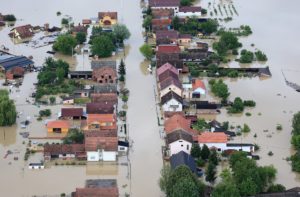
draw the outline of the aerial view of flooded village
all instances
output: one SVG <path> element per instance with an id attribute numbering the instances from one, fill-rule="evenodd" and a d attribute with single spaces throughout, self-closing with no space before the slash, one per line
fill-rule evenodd
<path id="1" fill-rule="evenodd" d="M 300 197 L 300 25 L 299 0 L 263 0 L 109 0 L 53 0 L 49 1 L 29 0 L 0 0 L 0 197 L 247 197 Z"/>

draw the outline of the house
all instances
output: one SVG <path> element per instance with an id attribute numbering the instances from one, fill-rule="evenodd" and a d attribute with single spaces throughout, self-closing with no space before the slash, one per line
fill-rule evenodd
<path id="1" fill-rule="evenodd" d="M 169 9 L 174 10 L 172 11 L 176 14 L 179 10 L 180 2 L 180 0 L 149 0 L 149 4 L 150 8 L 154 10 L 157 9 Z"/>
<path id="2" fill-rule="evenodd" d="M 172 21 L 172 19 L 152 19 L 151 23 L 152 27 L 152 30 L 155 32 L 161 30 L 167 30 L 171 29 Z"/>
<path id="3" fill-rule="evenodd" d="M 183 105 L 183 101 L 182 97 L 176 94 L 176 93 L 172 91 L 168 92 L 168 93 L 161 97 L 161 104 L 164 111 L 182 111 Z"/>
<path id="4" fill-rule="evenodd" d="M 192 36 L 189 34 L 180 34 L 178 38 L 177 42 L 179 45 L 184 44 L 190 44 L 192 40 Z"/>
<path id="5" fill-rule="evenodd" d="M 98 68 L 93 70 L 92 77 L 93 80 L 101 84 L 113 84 L 117 83 L 117 79 L 118 79 L 116 70 L 110 67 L 101 67 L 103 68 Z"/>
<path id="6" fill-rule="evenodd" d="M 250 153 L 254 152 L 254 146 L 253 144 L 245 143 L 227 143 L 226 148 L 227 146 L 227 150 L 231 150 L 242 151 Z"/>
<path id="7" fill-rule="evenodd" d="M 179 82 L 179 78 L 178 73 L 174 73 L 174 72 L 170 70 L 166 70 L 166 71 L 162 73 L 159 75 L 158 76 L 158 81 L 161 82 L 162 82 L 168 79 L 168 78 L 177 79 Z"/>
<path id="8" fill-rule="evenodd" d="M 118 143 L 117 130 L 95 130 L 93 131 L 87 131 L 85 134 L 85 149 L 87 153 L 87 161 L 116 161 L 117 154 L 118 148 Z"/>
<path id="9" fill-rule="evenodd" d="M 166 63 L 170 63 L 171 64 L 180 71 L 182 70 L 183 66 L 183 62 L 180 58 L 180 49 L 178 45 L 160 45 L 157 47 L 156 58 L 157 68 L 158 68 Z"/>
<path id="10" fill-rule="evenodd" d="M 86 106 L 86 110 L 87 114 L 113 114 L 114 112 L 114 104 L 111 102 L 101 102 L 99 103 L 87 103 Z"/>
<path id="11" fill-rule="evenodd" d="M 7 71 L 5 75 L 6 79 L 8 80 L 12 80 L 20 78 L 23 78 L 25 73 L 25 69 L 22 67 L 13 67 L 13 68 Z"/>
<path id="12" fill-rule="evenodd" d="M 205 96 L 206 94 L 206 89 L 205 84 L 202 80 L 198 79 L 193 79 L 192 82 L 192 98 L 200 98 L 201 95 Z"/>
<path id="13" fill-rule="evenodd" d="M 186 131 L 191 131 L 191 120 L 185 118 L 183 115 L 179 114 L 176 114 L 166 120 L 164 124 L 164 129 L 166 133 L 166 134 L 170 133 L 175 130 L 180 129 L 182 129 Z"/>
<path id="14" fill-rule="evenodd" d="M 111 26 L 117 24 L 118 20 L 118 13 L 116 12 L 100 12 L 98 13 L 99 25 L 103 27 Z"/>
<path id="15" fill-rule="evenodd" d="M 82 25 L 85 26 L 87 26 L 91 24 L 93 22 L 89 19 L 83 19 L 82 21 Z"/>
<path id="16" fill-rule="evenodd" d="M 71 194 L 72 197 L 119 197 L 119 193 L 117 183 L 118 182 L 114 179 L 95 179 L 91 180 L 87 180 L 84 188 L 76 188 L 76 191 Z"/>
<path id="17" fill-rule="evenodd" d="M 169 71 L 173 72 L 175 74 L 179 75 L 178 71 L 174 66 L 169 63 L 166 63 L 164 64 L 158 68 L 156 70 L 157 76 L 159 76 L 164 73 L 164 72 L 168 70 Z"/>
<path id="18" fill-rule="evenodd" d="M 194 173 L 198 172 L 196 171 L 197 167 L 196 166 L 195 159 L 190 155 L 184 151 L 182 151 L 178 152 L 180 153 L 174 154 L 170 157 L 170 161 L 171 169 L 173 169 L 173 170 L 180 166 L 184 165 L 188 167 L 193 173 Z"/>
<path id="19" fill-rule="evenodd" d="M 93 88 L 92 92 L 96 94 L 112 93 L 116 93 L 116 95 L 118 91 L 117 90 L 117 85 L 115 84 L 108 84 L 104 85 L 95 85 Z"/>
<path id="20" fill-rule="evenodd" d="M 85 159 L 86 157 L 85 148 L 84 144 L 45 144 L 44 147 L 44 157 L 45 161 L 55 159 L 79 159 Z"/>
<path id="21" fill-rule="evenodd" d="M 74 97 L 67 97 L 63 98 L 63 105 L 73 105 L 74 103 Z"/>
<path id="22" fill-rule="evenodd" d="M 161 40 L 165 40 L 168 39 L 169 41 L 168 45 L 169 44 L 177 44 L 177 40 L 179 36 L 179 32 L 175 30 L 159 30 L 155 32 L 156 44 L 159 45 L 160 45 Z"/>
<path id="23" fill-rule="evenodd" d="M 180 130 L 176 130 L 171 133 L 167 134 L 166 139 L 166 144 L 168 145 L 170 156 L 171 156 L 180 152 L 183 151 L 189 154 L 190 154 L 191 149 L 193 141 L 193 138 L 191 134 L 183 130 L 179 129 Z"/>
<path id="24" fill-rule="evenodd" d="M 71 123 L 70 125 L 69 121 L 65 120 L 56 120 L 52 121 L 49 121 L 46 126 L 47 128 L 48 133 L 64 133 L 64 134 L 68 133 L 68 132 L 71 127 Z"/>
<path id="25" fill-rule="evenodd" d="M 109 67 L 114 69 L 115 71 L 116 69 L 116 61 L 100 60 L 92 60 L 91 64 L 91 68 L 92 70 L 105 67 Z"/>
<path id="26" fill-rule="evenodd" d="M 76 26 L 75 25 L 72 29 L 73 36 L 74 35 L 76 35 L 78 33 L 83 33 L 87 34 L 87 27 L 83 25 L 78 24 L 80 25 Z"/>
<path id="27" fill-rule="evenodd" d="M 34 36 L 34 31 L 32 26 L 28 24 L 29 25 L 19 26 L 12 29 L 11 30 L 9 34 L 10 37 L 14 39 L 25 40 L 23 39 L 28 39 Z"/>
<path id="28" fill-rule="evenodd" d="M 169 93 L 170 91 L 174 92 L 178 95 L 181 96 L 182 94 L 182 85 L 179 80 L 178 77 L 171 76 L 162 81 L 160 81 L 159 85 L 160 97 L 162 97 Z"/>
<path id="29" fill-rule="evenodd" d="M 86 119 L 86 117 L 85 117 L 83 112 L 83 108 L 63 108 L 62 107 L 61 112 L 60 118 L 63 119 L 75 120 L 82 119 Z"/>
<path id="30" fill-rule="evenodd" d="M 126 153 L 128 151 L 129 147 L 129 142 L 125 141 L 118 141 L 118 150 L 119 152 L 123 152 Z"/>
<path id="31" fill-rule="evenodd" d="M 168 19 L 173 18 L 174 14 L 174 10 L 170 9 L 153 9 L 151 13 L 153 18 L 156 19 Z"/>
<path id="32" fill-rule="evenodd" d="M 188 18 L 194 17 L 198 18 L 201 17 L 201 12 L 202 8 L 200 7 L 184 6 L 183 6 L 179 8 L 179 12 L 176 13 L 176 17 L 177 16 L 180 18 L 185 18 L 190 17 Z"/>
<path id="33" fill-rule="evenodd" d="M 32 67 L 34 64 L 34 62 L 30 59 L 24 56 L 19 56 L 5 55 L 1 55 L 0 58 L 0 71 L 5 72 L 12 69 L 16 67 L 21 67 L 25 69 Z"/>
<path id="34" fill-rule="evenodd" d="M 118 103 L 118 95 L 115 93 L 92 93 L 91 96 L 91 101 L 94 103 L 106 103 L 108 105 L 112 105 L 110 104 L 114 105 Z"/>
<path id="35" fill-rule="evenodd" d="M 87 89 L 76 89 L 78 90 L 74 90 L 73 94 L 75 98 L 88 98 L 90 94 L 91 90 Z"/>
<path id="36" fill-rule="evenodd" d="M 228 139 L 226 138 L 228 138 L 226 134 L 221 132 L 220 133 L 204 132 L 198 136 L 198 142 L 200 147 L 202 148 L 205 143 L 207 145 L 209 149 L 215 149 L 218 151 L 222 151 L 227 150 L 227 146 L 226 146 Z"/>
<path id="37" fill-rule="evenodd" d="M 88 114 L 88 115 L 85 128 L 84 130 L 113 130 L 117 128 L 116 121 L 117 121 L 116 116 L 115 114 Z"/>

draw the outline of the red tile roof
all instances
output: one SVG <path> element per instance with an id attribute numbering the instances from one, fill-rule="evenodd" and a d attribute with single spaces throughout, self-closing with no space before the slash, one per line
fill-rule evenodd
<path id="1" fill-rule="evenodd" d="M 175 40 L 177 40 L 179 36 L 179 32 L 175 30 L 158 30 L 157 32 L 156 30 L 155 37 L 156 35 L 156 40 L 160 39 L 167 38 Z"/>
<path id="2" fill-rule="evenodd" d="M 116 93 L 92 93 L 91 96 L 92 102 L 95 103 L 103 103 L 103 102 L 107 104 L 107 105 L 111 105 L 111 104 L 113 105 L 117 103 L 118 101 L 118 97 Z"/>
<path id="3" fill-rule="evenodd" d="M 227 135 L 225 133 L 221 132 L 203 132 L 205 133 L 201 133 L 198 137 L 198 142 L 201 143 L 227 143 L 228 139 L 227 140 Z"/>
<path id="4" fill-rule="evenodd" d="M 116 120 L 116 118 L 114 114 L 88 114 L 87 121 L 88 124 L 94 122 L 94 121 L 107 122 L 115 122 Z"/>
<path id="5" fill-rule="evenodd" d="M 153 17 L 158 19 L 165 18 L 172 18 L 174 14 L 174 11 L 171 9 L 153 9 L 152 11 L 152 15 Z"/>
<path id="6" fill-rule="evenodd" d="M 149 6 L 152 7 L 176 7 L 180 6 L 180 0 L 149 0 Z"/>
<path id="7" fill-rule="evenodd" d="M 152 27 L 159 26 L 163 27 L 164 26 L 168 26 L 172 24 L 172 20 L 170 19 L 152 19 L 151 23 L 152 21 Z"/>
<path id="8" fill-rule="evenodd" d="M 49 121 L 47 124 L 47 128 L 69 128 L 71 127 L 71 123 L 70 125 L 69 121 L 63 120 L 57 120 L 53 121 Z"/>
<path id="9" fill-rule="evenodd" d="M 108 16 L 112 19 L 117 19 L 118 17 L 118 13 L 116 12 L 99 12 L 98 15 L 98 19 L 102 19 L 106 16 Z"/>
<path id="10" fill-rule="evenodd" d="M 202 80 L 198 79 L 194 79 L 196 80 L 193 80 L 192 85 L 192 89 L 194 90 L 198 88 L 202 88 L 202 89 L 206 90 L 205 84 Z"/>
<path id="11" fill-rule="evenodd" d="M 178 75 L 178 70 L 172 65 L 168 63 L 165 63 L 165 64 L 158 68 L 157 67 L 157 71 L 156 71 L 158 76 L 165 72 L 167 70 L 169 70 L 173 72 Z"/>
<path id="12" fill-rule="evenodd" d="M 85 148 L 84 144 L 45 144 L 44 147 L 44 154 L 46 155 L 50 155 L 67 154 L 75 154 L 85 152 Z"/>
<path id="13" fill-rule="evenodd" d="M 118 187 L 107 187 L 105 188 L 76 188 L 76 191 L 73 197 L 119 197 Z"/>
<path id="14" fill-rule="evenodd" d="M 62 108 L 61 111 L 61 116 L 64 117 L 79 117 L 83 116 L 83 108 Z"/>
<path id="15" fill-rule="evenodd" d="M 157 53 L 179 53 L 180 51 L 180 50 L 179 46 L 175 45 L 159 45 L 157 48 Z"/>
<path id="16" fill-rule="evenodd" d="M 113 114 L 114 110 L 114 104 L 111 102 L 101 102 L 99 103 L 88 103 L 86 104 L 86 108 L 87 114 Z"/>
<path id="17" fill-rule="evenodd" d="M 83 19 L 82 22 L 82 24 L 86 25 L 91 24 L 91 20 L 89 19 Z"/>
<path id="18" fill-rule="evenodd" d="M 190 127 L 191 125 L 191 120 L 186 119 L 185 117 L 179 114 L 175 114 L 170 118 L 166 120 L 164 125 L 166 133 L 168 134 L 177 129 L 182 129 L 187 130 L 187 131 L 191 129 Z"/>
<path id="19" fill-rule="evenodd" d="M 97 151 L 98 149 L 102 149 L 106 151 L 117 151 L 118 147 L 118 143 L 117 130 L 101 130 L 99 131 L 86 131 L 85 136 L 85 150 L 88 151 Z"/>

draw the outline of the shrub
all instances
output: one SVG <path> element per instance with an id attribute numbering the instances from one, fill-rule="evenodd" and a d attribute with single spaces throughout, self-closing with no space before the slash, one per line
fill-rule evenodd
<path id="1" fill-rule="evenodd" d="M 250 132 L 251 131 L 250 127 L 246 124 L 244 124 L 242 129 L 241 132 L 246 133 Z"/>
<path id="2" fill-rule="evenodd" d="M 268 59 L 266 55 L 267 54 L 265 54 L 261 51 L 259 50 L 255 52 L 256 59 L 259 61 L 267 61 Z"/>
<path id="3" fill-rule="evenodd" d="M 277 130 L 281 131 L 283 129 L 281 124 L 278 124 L 276 127 Z"/>

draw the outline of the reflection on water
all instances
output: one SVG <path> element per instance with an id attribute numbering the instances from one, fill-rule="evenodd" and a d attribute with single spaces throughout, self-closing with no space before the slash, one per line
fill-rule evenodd
<path id="1" fill-rule="evenodd" d="M 0 145 L 3 145 L 4 147 L 15 144 L 16 142 L 16 126 L 11 126 L 13 127 L 0 127 Z"/>

